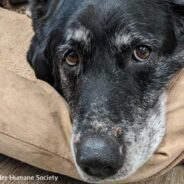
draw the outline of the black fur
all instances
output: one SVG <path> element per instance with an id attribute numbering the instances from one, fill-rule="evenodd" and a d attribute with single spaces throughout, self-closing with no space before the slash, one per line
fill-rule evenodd
<path id="1" fill-rule="evenodd" d="M 74 122 L 74 136 L 80 132 L 82 137 L 87 136 L 98 135 L 105 136 L 110 134 L 112 127 L 117 126 L 122 127 L 125 132 L 134 132 L 136 136 L 146 125 L 146 121 L 150 112 L 158 110 L 158 101 L 172 77 L 180 70 L 184 67 L 184 58 L 183 54 L 184 44 L 184 1 L 180 0 L 92 0 L 61 0 L 57 1 L 45 0 L 32 0 L 31 5 L 33 21 L 33 27 L 35 32 L 30 49 L 28 53 L 28 60 L 35 71 L 37 77 L 48 82 L 56 88 L 64 97 L 70 105 Z M 139 63 L 132 57 L 133 51 L 138 45 L 149 45 L 153 51 L 151 57 L 146 63 Z M 67 35 L 69 30 L 81 29 L 81 26 L 90 31 L 87 39 L 88 43 L 84 41 L 67 40 Z M 72 67 L 68 66 L 64 60 L 64 53 L 71 49 L 75 50 L 79 55 L 81 59 L 80 64 Z M 114 37 L 121 33 L 135 37 L 130 44 L 123 44 L 119 49 L 113 41 Z M 124 153 L 126 158 L 127 145 L 126 136 L 115 140 L 120 145 L 124 144 Z M 102 131 L 93 126 L 95 121 L 100 122 L 105 121 L 106 132 Z M 137 129 L 132 127 L 140 127 Z"/>
<path id="2" fill-rule="evenodd" d="M 10 4 L 13 5 L 19 5 L 23 3 L 28 3 L 28 0 L 9 0 Z"/>

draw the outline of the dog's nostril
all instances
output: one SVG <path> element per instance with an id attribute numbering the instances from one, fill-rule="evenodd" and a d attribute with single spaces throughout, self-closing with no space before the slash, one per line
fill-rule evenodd
<path id="1" fill-rule="evenodd" d="M 121 155 L 119 149 L 119 145 L 114 141 L 107 137 L 99 138 L 101 137 L 91 137 L 93 138 L 89 138 L 81 139 L 81 141 L 79 147 L 77 148 L 77 152 L 76 159 L 77 163 L 84 172 L 89 175 L 98 177 L 104 179 L 113 175 L 115 175 L 122 165 L 123 155 Z"/>
<path id="2" fill-rule="evenodd" d="M 104 168 L 103 169 L 103 173 L 104 171 L 105 175 L 111 175 L 112 173 L 115 174 L 116 168 L 114 168 L 109 166 Z"/>
<path id="3" fill-rule="evenodd" d="M 85 167 L 83 168 L 84 172 L 89 173 L 91 173 L 91 169 L 89 167 Z"/>
<path id="4" fill-rule="evenodd" d="M 105 167 L 99 170 L 100 169 L 96 168 L 84 167 L 83 170 L 84 172 L 92 176 L 97 176 L 103 178 L 107 177 L 105 176 L 110 176 L 114 174 L 115 174 L 116 169 L 112 167 L 108 166 L 110 167 Z"/>

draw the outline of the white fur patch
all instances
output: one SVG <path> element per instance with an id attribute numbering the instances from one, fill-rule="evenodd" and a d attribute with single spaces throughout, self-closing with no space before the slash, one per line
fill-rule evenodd
<path id="1" fill-rule="evenodd" d="M 115 44 L 120 47 L 123 45 L 129 45 L 131 43 L 132 39 L 130 35 L 126 34 L 117 34 L 115 37 Z"/>
<path id="2" fill-rule="evenodd" d="M 145 43 L 148 43 L 149 45 L 150 41 L 154 44 L 155 42 L 159 42 L 158 41 L 157 39 L 156 41 L 152 34 L 146 35 L 150 38 L 149 39 L 142 35 L 139 34 L 141 33 L 136 32 L 128 33 L 125 32 L 121 33 L 116 33 L 114 40 L 113 38 L 113 43 L 119 48 L 120 48 L 125 45 L 131 45 L 131 42 L 134 40 L 140 40 Z"/>
<path id="3" fill-rule="evenodd" d="M 85 28 L 86 27 L 80 26 L 79 28 L 75 29 L 69 29 L 67 32 L 67 38 L 66 36 L 67 41 L 71 39 L 72 39 L 79 42 L 84 41 L 82 42 L 89 43 L 90 39 L 90 31 Z"/>
<path id="4" fill-rule="evenodd" d="M 119 171 L 117 175 L 112 177 L 110 181 L 127 179 L 126 178 L 134 173 L 149 160 L 160 144 L 165 134 L 165 113 L 166 97 L 165 93 L 160 96 L 157 106 L 158 106 L 157 112 L 155 112 L 154 108 L 149 114 L 145 123 L 145 127 L 143 129 L 133 133 L 134 132 L 125 132 L 125 140 L 129 142 L 130 143 L 126 148 L 126 157 L 124 160 L 124 165 Z M 136 139 L 135 137 L 136 134 Z"/>

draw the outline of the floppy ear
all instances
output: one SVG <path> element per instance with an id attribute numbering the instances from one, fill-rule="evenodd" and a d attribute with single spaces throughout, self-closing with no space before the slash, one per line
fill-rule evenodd
<path id="1" fill-rule="evenodd" d="M 44 40 L 46 40 L 42 29 L 44 24 L 46 13 L 47 15 L 49 4 L 52 0 L 29 0 L 33 22 L 33 26 L 35 33 L 34 38 L 33 36 L 32 42 L 27 55 L 27 59 L 30 65 L 31 65 L 35 72 L 35 74 L 37 78 L 45 81 L 52 85 L 53 85 L 52 67 L 52 63 L 49 62 L 48 59 L 45 54 L 46 50 L 46 45 L 47 45 Z"/>
<path id="2" fill-rule="evenodd" d="M 36 37 L 33 37 L 31 45 L 29 50 L 27 54 L 27 59 L 29 63 L 34 70 L 37 78 L 45 81 L 52 85 L 54 85 L 54 79 L 52 75 L 53 71 L 53 68 L 52 63 L 49 62 L 45 55 L 45 48 L 41 48 L 37 41 Z"/>
<path id="3" fill-rule="evenodd" d="M 172 0 L 172 9 L 174 17 L 175 24 L 176 30 L 177 37 L 178 35 L 179 37 L 184 35 L 184 0 Z"/>

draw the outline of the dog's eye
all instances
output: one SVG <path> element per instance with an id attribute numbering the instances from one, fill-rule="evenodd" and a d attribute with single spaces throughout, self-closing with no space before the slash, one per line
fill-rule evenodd
<path id="1" fill-rule="evenodd" d="M 148 46 L 139 46 L 135 48 L 134 53 L 134 59 L 138 62 L 143 62 L 147 61 L 150 57 L 151 53 L 151 48 Z"/>
<path id="2" fill-rule="evenodd" d="M 79 56 L 75 51 L 71 50 L 67 52 L 66 51 L 65 57 L 64 57 L 67 64 L 71 66 L 75 66 L 75 65 L 79 64 L 80 59 Z"/>

